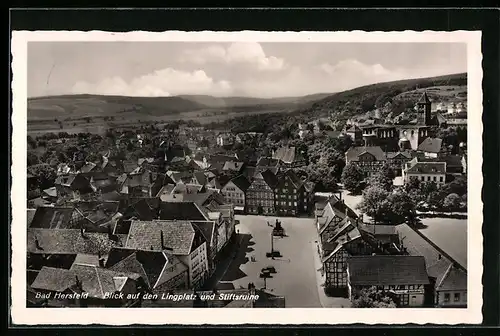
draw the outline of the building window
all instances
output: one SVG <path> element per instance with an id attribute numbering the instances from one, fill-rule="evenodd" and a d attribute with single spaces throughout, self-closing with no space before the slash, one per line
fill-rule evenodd
<path id="1" fill-rule="evenodd" d="M 454 300 L 455 302 L 459 302 L 460 300 L 460 293 L 455 293 L 454 296 Z"/>
<path id="2" fill-rule="evenodd" d="M 433 176 L 433 181 L 436 182 L 437 178 L 436 176 Z"/>
<path id="3" fill-rule="evenodd" d="M 439 176 L 441 177 L 439 178 L 440 182 L 443 182 L 443 176 Z"/>
<path id="4" fill-rule="evenodd" d="M 449 293 L 445 293 L 444 296 L 444 302 L 449 302 L 450 300 L 450 295 Z"/>

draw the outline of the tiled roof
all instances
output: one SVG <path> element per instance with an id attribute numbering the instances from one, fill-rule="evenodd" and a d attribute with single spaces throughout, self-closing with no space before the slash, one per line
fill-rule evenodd
<path id="1" fill-rule="evenodd" d="M 294 187 L 298 189 L 302 186 L 304 182 L 300 179 L 294 171 L 290 169 L 288 169 L 284 174 L 291 182 L 294 186 Z"/>
<path id="2" fill-rule="evenodd" d="M 27 251 L 34 253 L 57 254 L 99 254 L 107 254 L 112 247 L 123 246 L 126 239 L 126 235 L 114 235 L 111 237 L 106 233 L 95 233 L 85 232 L 82 238 L 81 230 L 73 229 L 47 229 L 29 228 L 27 236 Z"/>
<path id="3" fill-rule="evenodd" d="M 75 174 L 69 174 L 65 175 L 61 175 L 56 178 L 55 183 L 56 185 L 71 186 L 77 175 Z"/>
<path id="4" fill-rule="evenodd" d="M 161 251 L 165 248 L 172 249 L 172 254 L 179 255 L 190 255 L 193 242 L 195 236 L 195 232 L 191 223 L 187 221 L 172 221 L 156 220 L 154 221 L 132 221 L 130 231 L 126 243 L 126 247 L 134 249 L 151 250 Z M 161 243 L 161 231 L 163 233 L 164 247 Z"/>
<path id="5" fill-rule="evenodd" d="M 239 175 L 231 180 L 241 191 L 246 192 L 250 186 L 250 183 L 244 175 Z"/>
<path id="6" fill-rule="evenodd" d="M 244 163 L 243 162 L 233 161 L 226 161 L 223 167 L 223 170 L 239 171 L 241 170 Z"/>
<path id="7" fill-rule="evenodd" d="M 274 159 L 280 160 L 286 163 L 292 163 L 295 161 L 296 151 L 295 147 L 281 147 L 276 150 L 276 151 L 273 156 Z"/>
<path id="8" fill-rule="evenodd" d="M 110 252 L 105 267 L 115 271 L 126 272 L 131 272 L 140 274 L 147 283 L 151 289 L 154 287 L 160 277 L 165 266 L 168 262 L 168 258 L 163 251 L 139 250 L 124 248 L 113 248 Z M 174 258 L 176 257 L 172 256 L 170 257 Z"/>
<path id="9" fill-rule="evenodd" d="M 130 278 L 136 280 L 140 278 L 140 275 L 135 273 L 129 273 L 117 272 L 110 270 L 89 265 L 74 265 L 70 270 L 55 268 L 43 267 L 31 287 L 35 289 L 47 290 L 57 292 L 63 292 L 68 289 L 74 287 L 77 279 L 81 284 L 83 291 L 89 294 L 89 297 L 104 299 L 105 293 L 112 293 L 120 290 L 122 288 L 117 288 L 115 284 L 115 279 L 121 277 Z"/>
<path id="10" fill-rule="evenodd" d="M 73 207 L 53 207 L 48 206 L 44 207 L 38 207 L 31 222 L 30 227 L 35 228 L 45 228 L 50 229 L 68 228 L 68 227 L 73 215 Z"/>
<path id="11" fill-rule="evenodd" d="M 440 283 L 451 264 L 457 264 L 454 260 L 440 248 L 426 237 L 410 227 L 406 224 L 401 224 L 396 226 L 396 230 L 400 237 L 400 241 L 402 238 L 403 245 L 409 255 L 422 256 L 425 258 L 428 275 L 436 279 L 436 284 Z M 465 265 L 460 265 L 459 268 L 466 272 Z"/>
<path id="12" fill-rule="evenodd" d="M 417 150 L 420 151 L 430 153 L 438 153 L 441 151 L 442 143 L 442 139 L 438 138 L 434 138 L 428 137 L 419 145 Z"/>
<path id="13" fill-rule="evenodd" d="M 279 160 L 275 158 L 264 157 L 260 157 L 257 163 L 257 167 L 275 167 L 279 166 Z"/>
<path id="14" fill-rule="evenodd" d="M 452 290 L 457 291 L 462 290 L 467 291 L 467 274 L 464 270 L 460 268 L 455 266 L 454 264 L 450 264 L 450 265 L 439 283 L 437 283 L 436 288 L 437 291 L 441 291 Z"/>
<path id="15" fill-rule="evenodd" d="M 419 256 L 383 255 L 377 255 L 373 256 L 355 256 L 347 258 L 349 280 L 352 285 L 362 285 L 366 286 L 373 285 L 398 285 L 421 284 L 429 284 L 429 278 L 426 270 L 425 259 Z"/>
<path id="16" fill-rule="evenodd" d="M 160 213 L 159 217 L 163 220 L 196 220 L 200 221 L 208 220 L 208 216 L 206 212 L 203 208 L 197 205 L 196 202 L 162 202 L 160 206 Z"/>
<path id="17" fill-rule="evenodd" d="M 213 239 L 216 234 L 216 225 L 214 221 L 195 221 L 191 222 L 194 227 L 198 228 L 203 235 L 207 243 L 207 248 L 209 248 Z"/>
<path id="18" fill-rule="evenodd" d="M 407 173 L 416 174 L 445 174 L 446 172 L 446 163 L 444 162 L 419 162 L 415 163 L 407 169 L 406 170 Z"/>
<path id="19" fill-rule="evenodd" d="M 87 173 L 93 170 L 96 166 L 96 164 L 91 162 L 86 162 L 85 164 L 80 170 L 81 173 Z"/>
<path id="20" fill-rule="evenodd" d="M 229 155 L 215 154 L 209 156 L 208 161 L 212 164 L 218 163 L 222 165 L 226 163 L 225 162 L 229 161 L 233 161 L 237 158 L 236 157 L 235 155 Z"/>
<path id="21" fill-rule="evenodd" d="M 365 224 L 363 223 L 358 226 L 360 230 L 361 230 L 365 231 L 374 235 L 397 235 L 396 229 L 394 225 L 381 225 Z"/>
<path id="22" fill-rule="evenodd" d="M 278 182 L 276 176 L 273 172 L 268 169 L 261 173 L 261 175 L 264 180 L 269 187 L 274 188 Z"/>
<path id="23" fill-rule="evenodd" d="M 411 159 L 412 157 L 411 153 L 407 151 L 402 151 L 404 152 L 387 152 L 387 159 L 393 159 L 400 155 L 404 157 L 404 158 Z"/>
<path id="24" fill-rule="evenodd" d="M 31 225 L 31 223 L 35 215 L 36 211 L 36 209 L 27 209 L 27 226 L 30 227 Z"/>
<path id="25" fill-rule="evenodd" d="M 353 161 L 357 161 L 359 160 L 359 156 L 365 153 L 369 153 L 374 156 L 377 161 L 385 161 L 386 157 L 385 158 L 385 154 L 381 148 L 382 147 L 376 146 L 362 146 L 358 147 L 350 147 L 346 153 L 346 157 L 349 162 Z"/>

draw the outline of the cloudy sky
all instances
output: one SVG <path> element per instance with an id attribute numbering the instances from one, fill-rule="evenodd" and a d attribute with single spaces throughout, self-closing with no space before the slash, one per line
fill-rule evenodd
<path id="1" fill-rule="evenodd" d="M 30 42 L 28 46 L 28 97 L 82 93 L 135 96 L 163 96 L 185 94 L 200 94 L 225 96 L 281 97 L 336 92 L 372 83 L 402 79 L 434 76 L 467 71 L 466 44 L 436 43 L 238 43 L 153 42 Z"/>

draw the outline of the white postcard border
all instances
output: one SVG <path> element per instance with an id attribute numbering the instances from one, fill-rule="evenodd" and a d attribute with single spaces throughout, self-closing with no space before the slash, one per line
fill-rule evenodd
<path id="1" fill-rule="evenodd" d="M 12 186 L 11 193 L 12 215 L 11 232 L 12 256 L 11 293 L 12 300 L 11 315 L 13 324 L 28 325 L 63 325 L 82 324 L 128 325 L 133 324 L 156 325 L 180 324 L 185 325 L 216 324 L 349 324 L 353 323 L 376 324 L 469 324 L 482 322 L 482 272 L 483 241 L 482 232 L 483 204 L 481 196 L 483 180 L 482 171 L 482 74 L 481 31 L 436 32 L 432 31 L 376 32 L 353 31 L 349 32 L 259 32 L 253 31 L 231 32 L 187 32 L 173 31 L 158 33 L 137 31 L 127 33 L 60 31 L 13 31 L 11 44 L 13 77 L 12 84 L 13 101 L 12 122 Z M 27 43 L 33 41 L 156 41 L 225 42 L 242 41 L 265 42 L 363 42 L 370 43 L 385 42 L 398 43 L 451 42 L 467 44 L 468 80 L 468 282 L 468 308 L 458 309 L 421 308 L 417 309 L 343 309 L 325 308 L 303 309 L 295 308 L 273 309 L 204 309 L 202 315 L 197 308 L 137 308 L 133 309 L 113 308 L 26 308 L 26 224 L 27 100 Z"/>

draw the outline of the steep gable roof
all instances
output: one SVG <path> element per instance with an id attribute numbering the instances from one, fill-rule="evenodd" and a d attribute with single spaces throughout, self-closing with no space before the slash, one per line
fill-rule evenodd
<path id="1" fill-rule="evenodd" d="M 196 220 L 200 221 L 209 220 L 208 215 L 205 210 L 196 203 L 197 202 L 190 201 L 174 202 L 170 201 L 168 202 L 162 202 L 160 205 L 160 212 L 159 216 L 161 220 Z"/>
<path id="2" fill-rule="evenodd" d="M 429 280 L 426 268 L 425 259 L 421 256 L 387 255 L 375 255 L 373 256 L 350 256 L 347 260 L 349 280 L 352 285 L 361 285 L 365 286 L 374 285 L 392 285 L 429 284 Z"/>
<path id="3" fill-rule="evenodd" d="M 171 249 L 172 254 L 179 255 L 189 255 L 191 251 L 195 235 L 195 231 L 191 223 L 187 221 L 175 221 L 156 220 L 152 221 L 132 221 L 126 243 L 126 247 L 135 249 L 159 251 L 165 250 L 166 248 Z M 163 233 L 163 247 L 161 241 L 162 231 Z"/>
<path id="4" fill-rule="evenodd" d="M 105 267 L 115 271 L 139 273 L 151 288 L 155 288 L 154 287 L 160 277 L 165 266 L 168 262 L 168 258 L 163 251 L 139 250 L 124 248 L 113 248 L 110 252 Z"/>
<path id="5" fill-rule="evenodd" d="M 442 139 L 438 138 L 434 138 L 428 137 L 419 145 L 417 150 L 419 151 L 431 153 L 438 153 L 441 151 L 442 145 Z"/>
<path id="6" fill-rule="evenodd" d="M 359 157 L 364 153 L 368 153 L 374 156 L 377 161 L 385 161 L 386 157 L 385 154 L 381 148 L 382 147 L 376 146 L 360 146 L 358 147 L 350 147 L 346 153 L 347 162 L 348 161 L 359 161 Z"/>
<path id="7" fill-rule="evenodd" d="M 405 170 L 407 173 L 420 174 L 445 174 L 446 172 L 446 163 L 444 162 L 417 162 Z"/>
<path id="8" fill-rule="evenodd" d="M 439 291 L 453 290 L 456 291 L 462 290 L 467 291 L 467 272 L 460 268 L 455 266 L 454 264 L 450 264 L 448 268 L 442 278 L 436 286 L 436 290 Z"/>
<path id="9" fill-rule="evenodd" d="M 33 253 L 56 254 L 99 254 L 97 253 L 107 254 L 112 247 L 123 246 L 127 235 L 110 235 L 106 233 L 84 232 L 82 236 L 81 230 L 73 229 L 46 229 L 30 228 L 28 230 L 27 241 L 28 239 L 27 251 Z"/>
<path id="10" fill-rule="evenodd" d="M 74 265 L 70 270 L 47 267 L 43 267 L 34 281 L 31 286 L 32 288 L 52 291 L 57 292 L 63 292 L 70 288 L 75 287 L 77 278 L 80 283 L 83 291 L 89 294 L 90 297 L 95 298 L 104 299 L 106 293 L 113 293 L 122 289 L 116 286 L 118 284 L 115 280 L 123 277 L 138 280 L 141 276 L 136 273 L 130 273 L 118 272 L 90 265 Z"/>
<path id="11" fill-rule="evenodd" d="M 278 181 L 277 180 L 276 176 L 271 170 L 267 169 L 261 173 L 261 175 L 263 179 L 270 188 L 274 188 L 277 184 Z"/>
<path id="12" fill-rule="evenodd" d="M 244 175 L 240 175 L 230 180 L 236 187 L 238 187 L 241 191 L 246 192 L 250 186 L 250 183 Z"/>

